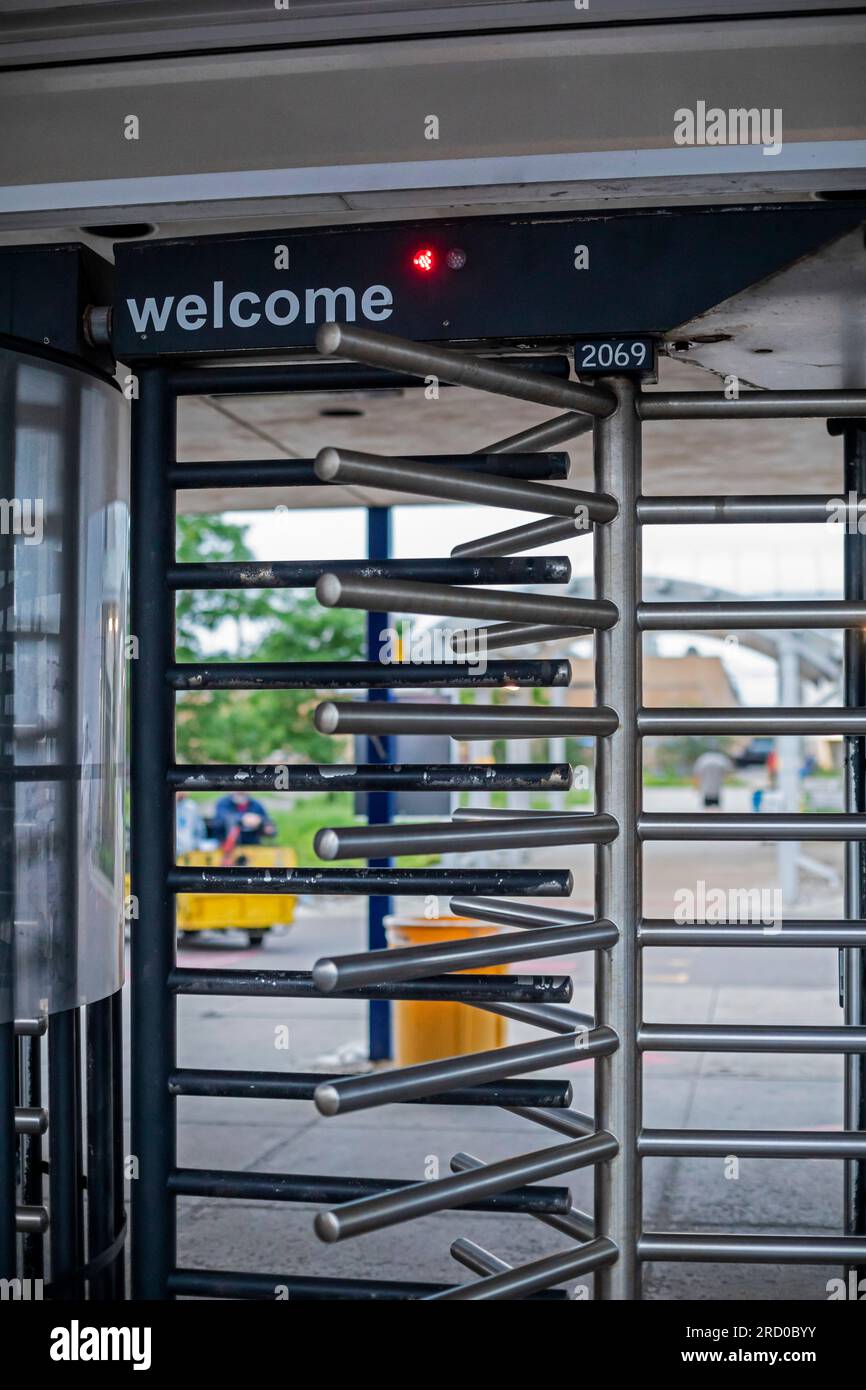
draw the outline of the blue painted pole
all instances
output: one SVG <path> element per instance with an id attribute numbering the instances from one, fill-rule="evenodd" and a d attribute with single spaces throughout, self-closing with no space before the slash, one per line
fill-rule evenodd
<path id="1" fill-rule="evenodd" d="M 391 1026 L 391 1007 L 388 1000 L 374 1000 L 369 1003 L 369 1056 L 371 1060 L 389 1059 L 392 1055 Z M 391 557 L 391 512 L 389 507 L 370 507 L 367 514 L 367 555 L 370 560 L 385 560 Z M 368 949 L 380 949 L 386 946 L 384 919 L 392 911 L 392 898 L 385 896 L 374 896 L 368 900 Z M 394 794 L 387 790 L 367 793 L 367 823 L 385 824 L 393 820 Z M 369 612 L 366 620 L 368 660 L 378 660 L 383 634 L 390 624 L 390 614 Z M 395 741 L 390 734 L 367 739 L 367 760 L 371 763 L 389 763 L 394 761 L 393 745 Z M 391 691 L 383 689 L 370 689 L 366 695 L 369 701 L 386 701 L 391 699 Z M 371 868 L 390 867 L 393 861 L 388 858 L 368 861 Z"/>

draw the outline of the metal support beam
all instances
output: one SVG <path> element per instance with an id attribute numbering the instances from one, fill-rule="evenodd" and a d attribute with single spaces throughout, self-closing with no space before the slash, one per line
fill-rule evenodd
<path id="1" fill-rule="evenodd" d="M 595 425 L 595 487 L 614 496 L 620 505 L 617 518 L 595 535 L 595 593 L 614 599 L 620 620 L 596 636 L 596 702 L 617 712 L 617 730 L 596 744 L 596 813 L 612 815 L 620 827 L 617 838 L 596 847 L 596 917 L 613 922 L 619 928 L 620 944 L 596 957 L 596 1026 L 611 1028 L 619 1038 L 619 1048 L 596 1063 L 595 1108 L 597 1126 L 614 1134 L 620 1146 L 615 1159 L 596 1170 L 596 1230 L 599 1237 L 613 1242 L 620 1256 L 600 1270 L 596 1283 L 597 1297 L 612 1300 L 639 1300 L 641 1291 L 636 1239 L 641 1228 L 640 1167 L 636 1155 L 642 1108 L 641 1068 L 636 1030 L 641 1016 L 641 973 L 636 931 L 642 908 L 641 850 L 637 827 L 641 804 L 642 775 L 637 720 L 642 693 L 640 632 L 636 623 L 641 581 L 641 546 L 635 508 L 641 485 L 641 445 L 637 395 L 633 380 L 615 377 L 606 383 L 615 392 L 619 408 L 610 418 Z"/>

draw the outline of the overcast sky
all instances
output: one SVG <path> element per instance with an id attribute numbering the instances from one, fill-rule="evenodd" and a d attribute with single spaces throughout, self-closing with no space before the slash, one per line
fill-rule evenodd
<path id="1" fill-rule="evenodd" d="M 644 575 L 688 580 L 729 590 L 745 598 L 789 593 L 816 596 L 842 596 L 842 541 L 839 529 L 817 525 L 749 526 L 644 527 Z M 366 542 L 366 513 L 361 509 L 330 508 L 287 512 L 231 512 L 229 519 L 249 526 L 248 541 L 258 559 L 269 560 L 364 557 Z M 444 555 L 462 541 L 537 519 L 533 515 L 478 507 L 416 505 L 393 509 L 393 552 L 396 557 Z M 688 645 L 723 655 L 745 703 L 775 703 L 775 677 L 773 663 L 744 649 L 686 636 L 661 636 L 658 650 L 674 656 Z M 569 553 L 576 577 L 592 573 L 592 542 L 586 538 L 544 548 L 531 554 Z"/>

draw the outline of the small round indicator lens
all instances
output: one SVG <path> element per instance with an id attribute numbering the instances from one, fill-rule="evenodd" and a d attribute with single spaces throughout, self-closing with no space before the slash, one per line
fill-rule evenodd
<path id="1" fill-rule="evenodd" d="M 449 268 L 453 270 L 457 270 L 461 269 L 465 266 L 467 258 L 466 253 L 462 248 L 452 248 L 447 253 L 446 258 L 446 262 Z"/>
<path id="2" fill-rule="evenodd" d="M 435 264 L 435 256 L 432 248 L 422 248 L 415 252 L 412 259 L 413 266 L 418 270 L 425 273 L 432 271 Z"/>

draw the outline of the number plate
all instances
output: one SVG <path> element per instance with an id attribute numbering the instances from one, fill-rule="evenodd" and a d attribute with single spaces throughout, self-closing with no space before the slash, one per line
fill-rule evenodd
<path id="1" fill-rule="evenodd" d="M 624 338 L 596 338 L 579 341 L 575 344 L 575 368 L 578 375 L 601 374 L 609 375 L 634 373 L 655 378 L 657 369 L 656 358 L 656 341 L 650 338 Z"/>

